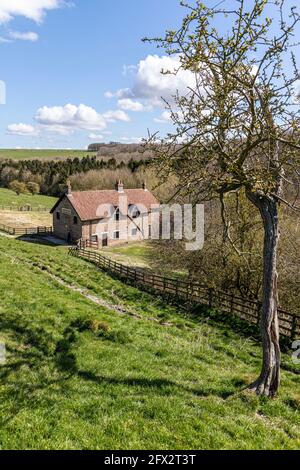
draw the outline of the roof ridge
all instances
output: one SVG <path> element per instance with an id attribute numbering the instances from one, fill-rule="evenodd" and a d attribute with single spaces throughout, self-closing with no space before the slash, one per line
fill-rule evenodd
<path id="1" fill-rule="evenodd" d="M 76 191 L 72 191 L 71 195 L 74 194 L 79 194 L 91 192 L 111 192 L 118 193 L 118 191 L 114 189 L 104 189 L 100 190 L 89 190 L 79 191 L 81 190 Z M 144 193 L 144 189 L 140 188 L 128 188 L 123 190 L 126 192 L 127 191 L 143 191 Z"/>

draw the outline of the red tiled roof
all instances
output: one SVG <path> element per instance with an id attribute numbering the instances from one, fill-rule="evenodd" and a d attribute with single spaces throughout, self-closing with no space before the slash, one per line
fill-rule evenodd
<path id="1" fill-rule="evenodd" d="M 149 212 L 153 205 L 157 206 L 159 202 L 150 191 L 146 191 L 142 189 L 125 189 L 123 193 L 119 193 L 118 191 L 114 190 L 90 191 L 76 192 L 66 195 L 82 221 L 93 220 L 99 219 L 104 216 L 104 211 L 101 205 L 110 204 L 117 208 L 119 207 L 120 197 L 125 194 L 128 201 L 128 205 L 141 205 L 146 207 Z"/>

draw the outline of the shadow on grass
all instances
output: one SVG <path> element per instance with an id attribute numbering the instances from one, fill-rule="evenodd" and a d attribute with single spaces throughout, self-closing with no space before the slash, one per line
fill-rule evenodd
<path id="1" fill-rule="evenodd" d="M 227 382 L 215 388 L 188 387 L 183 384 L 179 384 L 172 380 L 158 377 L 121 377 L 100 375 L 88 370 L 81 370 L 78 366 L 75 352 L 78 345 L 77 342 L 81 333 L 74 328 L 74 322 L 67 326 L 63 332 L 61 339 L 57 341 L 54 336 L 40 328 L 35 328 L 24 321 L 16 314 L 7 319 L 1 318 L 0 323 L 1 331 L 9 333 L 19 345 L 15 347 L 10 347 L 8 352 L 16 357 L 14 362 L 9 362 L 0 369 L 0 385 L 8 385 L 3 395 L 3 404 L 7 398 L 9 405 L 9 416 L 3 416 L 0 420 L 2 426 L 7 423 L 25 409 L 35 409 L 40 396 L 38 392 L 43 392 L 43 406 L 50 406 L 56 400 L 53 388 L 63 396 L 69 397 L 71 393 L 75 393 L 68 381 L 76 376 L 80 379 L 100 386 L 105 385 L 113 385 L 146 389 L 163 396 L 169 396 L 177 392 L 184 392 L 203 398 L 214 396 L 225 399 L 239 392 L 236 387 L 241 384 Z"/>
<path id="2" fill-rule="evenodd" d="M 17 236 L 16 240 L 31 244 L 46 246 L 54 248 L 69 247 L 71 246 L 66 243 L 54 243 L 56 242 L 50 240 L 46 237 L 35 235 L 22 235 L 18 237 Z M 52 238 L 55 239 L 55 237 Z"/>

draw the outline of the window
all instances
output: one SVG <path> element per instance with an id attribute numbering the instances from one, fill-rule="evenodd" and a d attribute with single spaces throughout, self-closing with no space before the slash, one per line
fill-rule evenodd
<path id="1" fill-rule="evenodd" d="M 115 231 L 114 234 L 114 239 L 116 240 L 120 239 L 120 232 L 119 231 Z"/>
<path id="2" fill-rule="evenodd" d="M 120 211 L 118 208 L 115 212 L 114 217 L 115 221 L 119 221 L 120 219 Z"/>
<path id="3" fill-rule="evenodd" d="M 149 225 L 149 226 L 149 233 L 148 231 L 149 238 L 151 238 L 152 232 L 151 228 L 152 229 L 151 225 Z"/>
<path id="4" fill-rule="evenodd" d="M 136 236 L 137 234 L 137 229 L 135 228 L 136 229 L 132 229 L 132 236 Z"/>
<path id="5" fill-rule="evenodd" d="M 135 219 L 139 217 L 140 216 L 140 212 L 136 207 L 133 211 L 132 218 Z"/>
<path id="6" fill-rule="evenodd" d="M 73 222 L 76 226 L 78 224 L 78 220 L 77 216 L 74 216 L 73 221 Z"/>
<path id="7" fill-rule="evenodd" d="M 136 219 L 136 218 L 140 217 L 141 213 L 138 208 L 138 207 L 134 205 L 130 205 L 129 208 L 129 215 L 132 219 Z"/>
<path id="8" fill-rule="evenodd" d="M 60 212 L 56 212 L 56 219 L 59 220 L 60 220 Z"/>

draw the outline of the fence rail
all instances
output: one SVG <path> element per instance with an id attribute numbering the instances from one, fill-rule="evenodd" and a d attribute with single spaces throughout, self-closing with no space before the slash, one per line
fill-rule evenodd
<path id="1" fill-rule="evenodd" d="M 8 234 L 13 236 L 34 235 L 40 235 L 42 236 L 49 235 L 53 234 L 53 228 L 51 227 L 13 227 L 2 224 L 0 224 L 0 231 L 1 231 Z"/>
<path id="2" fill-rule="evenodd" d="M 81 239 L 80 241 L 79 239 L 78 245 L 77 243 L 78 248 L 83 249 L 89 248 L 93 249 L 98 250 L 100 246 L 99 243 L 99 241 L 94 241 L 89 239 L 83 240 L 85 239 Z"/>
<path id="3" fill-rule="evenodd" d="M 31 206 L 14 206 L 4 205 L 0 205 L 0 210 L 5 211 L 27 212 L 50 212 L 50 209 L 45 207 Z"/>
<path id="4" fill-rule="evenodd" d="M 246 321 L 250 324 L 259 325 L 261 314 L 262 304 L 258 301 L 246 299 L 224 292 L 209 288 L 199 283 L 187 281 L 156 275 L 127 266 L 112 260 L 96 252 L 77 247 L 70 249 L 69 253 L 73 256 L 82 258 L 94 264 L 103 269 L 116 275 L 121 279 L 125 279 L 141 289 L 162 294 L 170 298 L 174 298 L 183 301 L 199 304 L 220 310 L 235 316 Z M 278 310 L 280 329 L 280 333 L 284 336 L 293 340 L 300 335 L 300 316 L 281 309 Z"/>

